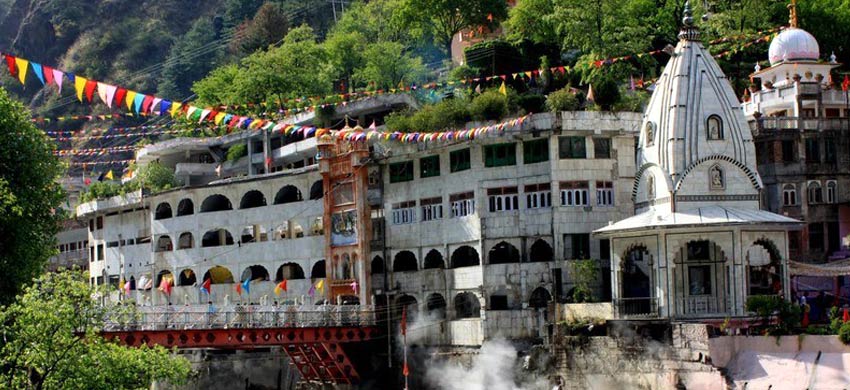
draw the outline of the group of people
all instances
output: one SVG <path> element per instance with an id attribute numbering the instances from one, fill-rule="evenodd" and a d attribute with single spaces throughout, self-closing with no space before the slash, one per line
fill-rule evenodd
<path id="1" fill-rule="evenodd" d="M 794 292 L 793 295 L 797 304 L 802 308 L 802 326 L 806 327 L 811 323 L 826 323 L 831 320 L 830 313 L 833 307 L 843 308 L 847 309 L 847 299 L 825 291 L 817 292 Z"/>

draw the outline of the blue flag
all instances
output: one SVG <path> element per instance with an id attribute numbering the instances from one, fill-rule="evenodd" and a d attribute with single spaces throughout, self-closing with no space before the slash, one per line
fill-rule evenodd
<path id="1" fill-rule="evenodd" d="M 250 279 L 246 279 L 242 284 L 242 288 L 246 293 L 250 293 Z"/>

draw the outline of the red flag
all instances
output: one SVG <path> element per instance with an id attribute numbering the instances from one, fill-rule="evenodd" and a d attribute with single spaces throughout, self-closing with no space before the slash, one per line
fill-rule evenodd
<path id="1" fill-rule="evenodd" d="M 843 316 L 842 320 L 844 324 L 845 323 L 850 322 L 850 311 L 848 311 L 848 308 L 844 308 L 843 311 Z"/>
<path id="2" fill-rule="evenodd" d="M 242 294 L 242 288 L 241 283 L 236 283 L 235 288 L 237 294 L 241 296 Z"/>
<path id="3" fill-rule="evenodd" d="M 54 79 L 53 68 L 52 68 L 48 66 L 43 66 L 43 73 L 45 80 L 45 85 L 49 85 L 54 83 Z"/>
<path id="4" fill-rule="evenodd" d="M 149 112 L 154 99 L 154 97 L 150 95 L 146 95 L 143 101 L 141 110 L 143 111 L 141 112 Z"/>
<path id="5" fill-rule="evenodd" d="M 403 310 L 401 322 L 401 334 L 406 337 L 407 325 L 407 313 L 406 315 L 407 309 L 408 308 L 404 307 Z"/>
<path id="6" fill-rule="evenodd" d="M 114 105 L 118 106 L 122 105 L 126 96 L 127 90 L 123 88 L 118 88 L 114 96 Z"/>
<path id="7" fill-rule="evenodd" d="M 15 63 L 16 58 L 13 56 L 6 54 L 5 56 L 5 60 L 7 64 L 10 74 L 13 76 L 17 75 L 17 70 L 16 61 Z"/>
<path id="8" fill-rule="evenodd" d="M 403 372 L 402 372 L 405 377 L 409 376 L 409 370 L 407 362 L 405 360 L 403 367 Z"/>
<path id="9" fill-rule="evenodd" d="M 209 278 L 205 280 L 202 285 L 202 288 L 206 290 L 207 294 L 209 294 L 211 290 L 211 278 Z"/>
<path id="10" fill-rule="evenodd" d="M 89 102 L 92 102 L 93 96 L 93 94 L 97 86 L 97 82 L 93 80 L 87 80 L 86 82 L 84 92 L 85 90 L 85 95 Z"/>
<path id="11" fill-rule="evenodd" d="M 850 76 L 847 75 L 846 74 L 842 83 L 842 90 L 845 92 L 847 92 L 850 87 Z"/>

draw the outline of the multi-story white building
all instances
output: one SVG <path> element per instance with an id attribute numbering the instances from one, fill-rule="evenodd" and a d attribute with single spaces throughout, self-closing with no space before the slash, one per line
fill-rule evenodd
<path id="1" fill-rule="evenodd" d="M 152 195 L 140 193 L 79 205 L 77 217 L 90 221 L 89 240 L 92 282 L 117 284 L 121 278 L 131 283 L 129 297 L 142 304 L 160 305 L 260 303 L 349 302 L 352 293 L 340 294 L 353 279 L 371 291 L 353 291 L 360 302 L 374 302 L 377 306 L 408 307 L 413 321 L 429 321 L 418 332 L 433 345 L 478 345 L 489 336 L 539 337 L 548 301 L 571 299 L 573 284 L 571 260 L 596 260 L 600 270 L 593 284 L 597 300 L 607 298 L 609 242 L 592 238 L 590 232 L 632 214 L 631 190 L 635 171 L 634 146 L 641 115 L 633 113 L 564 112 L 559 115 L 539 114 L 498 136 L 434 144 L 409 145 L 391 141 L 372 144 L 367 158 L 344 160 L 354 176 L 362 175 L 366 186 L 362 201 L 371 224 L 363 251 L 337 257 L 338 244 L 328 238 L 337 231 L 330 208 L 346 203 L 346 175 L 335 178 L 336 162 L 320 148 L 332 141 L 313 138 L 295 140 L 262 134 L 238 134 L 216 139 L 173 139 L 145 147 L 137 155 L 139 165 L 156 161 L 173 168 L 184 187 Z M 221 163 L 226 150 L 241 143 L 248 144 L 248 155 L 236 161 Z M 309 290 L 328 275 L 326 293 L 310 297 Z M 164 278 L 175 282 L 170 297 L 156 289 Z M 237 293 L 235 285 L 250 278 L 250 293 Z M 288 290 L 278 296 L 273 289 L 280 280 L 287 280 Z M 208 278 L 213 284 L 209 296 L 198 287 Z M 339 146 L 334 158 L 356 152 Z M 361 198 L 355 186 L 353 198 Z"/>

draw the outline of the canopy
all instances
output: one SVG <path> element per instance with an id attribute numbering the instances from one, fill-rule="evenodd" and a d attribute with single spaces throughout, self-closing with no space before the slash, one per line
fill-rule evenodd
<path id="1" fill-rule="evenodd" d="M 847 259 L 824 264 L 813 264 L 805 263 L 789 260 L 789 264 L 790 274 L 793 276 L 814 276 L 827 277 L 850 276 L 850 259 Z"/>

